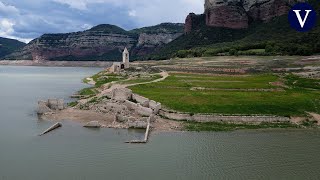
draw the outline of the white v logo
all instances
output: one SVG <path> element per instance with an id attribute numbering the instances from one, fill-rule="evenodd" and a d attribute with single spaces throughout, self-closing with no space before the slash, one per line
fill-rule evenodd
<path id="1" fill-rule="evenodd" d="M 300 14 L 300 11 L 302 10 L 292 10 L 295 12 L 301 27 L 302 28 L 303 28 L 307 19 L 309 14 L 312 10 L 305 10 L 306 12 L 306 14 L 303 21 Z"/>

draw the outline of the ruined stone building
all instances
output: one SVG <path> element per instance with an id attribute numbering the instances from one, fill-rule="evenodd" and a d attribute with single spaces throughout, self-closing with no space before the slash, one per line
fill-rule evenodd
<path id="1" fill-rule="evenodd" d="M 122 70 L 124 69 L 128 69 L 130 66 L 130 57 L 129 52 L 127 48 L 125 48 L 123 52 L 123 57 L 122 55 L 123 59 L 122 62 L 117 62 L 113 63 L 113 64 L 109 70 L 110 72 L 114 73 L 118 73 Z"/>

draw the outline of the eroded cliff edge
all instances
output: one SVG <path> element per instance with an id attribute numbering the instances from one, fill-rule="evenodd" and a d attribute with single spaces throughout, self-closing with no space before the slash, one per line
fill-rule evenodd
<path id="1" fill-rule="evenodd" d="M 139 57 L 153 52 L 160 48 L 164 45 L 172 41 L 183 34 L 183 29 L 184 25 L 179 23 L 164 23 L 159 25 L 127 31 L 117 26 L 105 24 L 96 26 L 86 31 L 60 34 L 45 34 L 38 38 L 32 41 L 22 49 L 14 53 L 7 56 L 6 59 L 13 60 L 32 60 L 36 61 L 53 60 L 62 60 L 71 61 L 76 60 L 85 61 L 92 60 L 109 61 L 121 59 L 121 52 L 126 46 L 132 54 L 132 59 L 139 58 Z"/>
<path id="2" fill-rule="evenodd" d="M 222 27 L 234 29 L 242 29 L 247 28 L 251 23 L 256 21 L 263 22 L 270 22 L 273 18 L 287 14 L 291 6 L 301 0 L 205 0 L 204 11 L 204 15 L 195 15 L 194 13 L 190 13 L 186 19 L 185 32 L 187 33 L 191 31 L 197 27 L 196 25 L 203 21 L 207 27 Z"/>

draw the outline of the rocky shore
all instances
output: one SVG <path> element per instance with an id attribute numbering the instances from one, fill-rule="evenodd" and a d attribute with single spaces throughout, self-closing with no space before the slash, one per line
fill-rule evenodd
<path id="1" fill-rule="evenodd" d="M 46 120 L 60 121 L 65 120 L 72 120 L 81 123 L 84 127 L 91 128 L 108 128 L 127 129 L 131 128 L 140 129 L 146 129 L 149 121 L 151 124 L 151 128 L 156 131 L 176 131 L 182 129 L 182 122 L 172 121 L 160 117 L 159 112 L 161 108 L 161 104 L 138 95 L 133 94 L 131 90 L 124 88 L 117 88 L 110 91 L 111 93 L 104 94 L 103 98 L 94 102 L 92 98 L 86 102 L 84 101 L 80 102 L 76 107 L 68 107 L 64 106 L 63 100 L 55 99 L 50 99 L 46 101 L 38 101 L 38 114 L 41 119 Z"/>
<path id="2" fill-rule="evenodd" d="M 38 101 L 38 114 L 41 119 L 46 120 L 56 121 L 69 120 L 81 123 L 84 127 L 95 128 L 110 128 L 127 129 L 131 128 L 144 129 L 148 128 L 148 122 L 150 122 L 150 126 L 153 131 L 180 131 L 183 127 L 183 122 L 173 121 L 163 118 L 158 114 L 162 107 L 161 103 L 146 98 L 134 93 L 129 89 L 127 87 L 139 84 L 143 84 L 161 81 L 165 79 L 169 74 L 163 72 L 158 74 L 159 78 L 149 82 L 136 83 L 132 84 L 110 83 L 104 84 L 102 87 L 95 89 L 100 92 L 93 96 L 78 96 L 82 98 L 77 101 L 75 107 L 65 106 L 63 99 L 51 99 L 44 101 Z M 138 73 L 132 73 L 136 76 L 142 77 L 142 75 Z M 92 84 L 95 84 L 94 80 L 90 79 Z M 129 80 L 133 78 L 130 76 Z"/>

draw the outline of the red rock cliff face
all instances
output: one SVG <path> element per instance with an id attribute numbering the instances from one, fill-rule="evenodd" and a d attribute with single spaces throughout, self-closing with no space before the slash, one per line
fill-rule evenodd
<path id="1" fill-rule="evenodd" d="M 186 34 L 187 33 L 188 33 L 192 31 L 193 27 L 193 16 L 195 16 L 195 14 L 194 13 L 190 13 L 187 17 L 185 23 L 185 29 L 184 29 Z"/>
<path id="2" fill-rule="evenodd" d="M 185 30 L 184 28 L 185 34 L 187 34 L 202 27 L 205 23 L 205 15 L 203 14 L 199 15 L 193 14 L 195 13 L 190 13 L 187 17 L 185 23 Z"/>
<path id="3" fill-rule="evenodd" d="M 237 29 L 247 28 L 249 24 L 249 20 L 267 22 L 275 17 L 280 16 L 287 14 L 290 8 L 290 4 L 295 4 L 298 0 L 205 0 L 205 5 L 206 25 L 213 27 L 224 27 L 228 28 Z"/>
<path id="4" fill-rule="evenodd" d="M 206 10 L 205 15 L 206 13 L 206 22 L 207 26 L 220 27 L 230 28 L 234 29 L 238 29 L 247 28 L 248 26 L 248 17 L 245 11 L 242 7 L 234 5 L 230 5 L 232 6 L 218 6 L 211 9 Z"/>
<path id="5" fill-rule="evenodd" d="M 264 21 L 262 22 L 267 22 L 271 20 L 275 17 L 280 16 L 287 14 L 290 8 L 288 4 L 285 0 L 275 0 L 273 1 L 266 1 L 254 4 L 252 6 L 248 7 L 248 14 L 253 20 Z"/>

